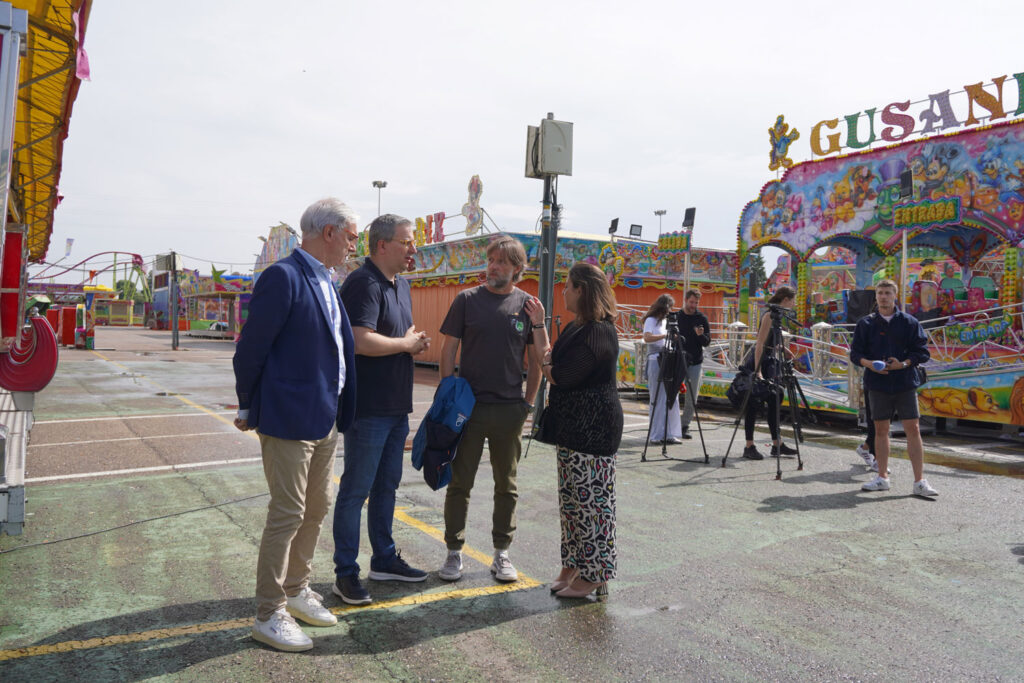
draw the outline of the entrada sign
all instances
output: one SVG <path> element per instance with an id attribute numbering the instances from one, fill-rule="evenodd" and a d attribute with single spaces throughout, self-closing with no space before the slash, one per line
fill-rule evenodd
<path id="1" fill-rule="evenodd" d="M 883 127 L 876 138 L 875 119 L 879 109 L 873 108 L 845 116 L 845 142 L 841 131 L 839 119 L 822 120 L 813 126 L 810 137 L 810 142 L 813 156 L 824 156 L 839 152 L 845 147 L 854 150 L 866 148 L 879 139 L 889 143 L 900 142 L 914 134 L 927 135 L 944 129 L 976 125 L 981 122 L 975 115 L 975 104 L 987 111 L 989 122 L 1007 117 L 1024 114 L 1024 72 L 1013 74 L 1018 93 L 1016 110 L 1010 112 L 1004 107 L 1003 86 L 1007 79 L 1006 75 L 991 79 L 995 94 L 985 89 L 982 82 L 963 86 L 963 93 L 967 98 L 968 115 L 966 121 L 959 121 L 953 109 L 950 90 L 928 95 L 927 106 L 917 117 L 907 113 L 912 101 L 893 102 L 882 108 L 879 117 Z M 867 118 L 866 135 L 860 121 L 862 115 Z M 917 126 L 919 120 L 923 125 L 918 131 Z"/>
<path id="2" fill-rule="evenodd" d="M 936 200 L 925 200 L 912 204 L 906 204 L 895 207 L 894 218 L 894 228 L 920 227 L 929 227 L 944 224 L 956 224 L 960 222 L 961 217 L 959 197 Z"/>

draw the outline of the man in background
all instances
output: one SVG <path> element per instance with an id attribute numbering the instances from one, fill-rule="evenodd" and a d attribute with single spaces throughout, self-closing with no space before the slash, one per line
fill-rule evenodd
<path id="1" fill-rule="evenodd" d="M 892 280 L 881 280 L 875 287 L 877 311 L 858 321 L 850 348 L 850 360 L 866 369 L 864 381 L 868 392 L 871 415 L 875 429 L 875 456 L 878 474 L 860 488 L 866 491 L 884 491 L 890 489 L 887 465 L 890 453 L 889 429 L 892 414 L 898 415 L 907 438 L 907 450 L 914 474 L 913 495 L 934 497 L 939 493 L 929 485 L 923 474 L 923 443 L 920 431 L 917 391 L 921 381 L 915 367 L 930 360 L 925 331 L 918 320 L 896 308 L 897 286 Z"/>
<path id="2" fill-rule="evenodd" d="M 681 421 L 683 439 L 690 439 L 689 426 L 695 412 L 695 406 L 699 395 L 702 379 L 703 350 L 711 343 L 710 325 L 706 315 L 698 310 L 701 294 L 698 290 L 690 289 L 685 294 L 684 305 L 678 316 L 678 327 L 684 339 L 683 345 L 688 364 L 686 385 L 689 395 L 684 402 Z"/>

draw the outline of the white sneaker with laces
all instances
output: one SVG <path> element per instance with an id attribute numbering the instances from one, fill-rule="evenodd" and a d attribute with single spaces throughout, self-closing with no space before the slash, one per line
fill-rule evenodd
<path id="1" fill-rule="evenodd" d="M 449 550 L 444 564 L 439 571 L 439 577 L 444 580 L 449 581 L 455 581 L 461 578 L 463 567 L 461 551 L 455 550 Z"/>
<path id="2" fill-rule="evenodd" d="M 886 491 L 890 489 L 890 483 L 888 478 L 879 476 L 875 476 L 872 480 L 862 485 L 861 489 L 865 491 Z"/>
<path id="3" fill-rule="evenodd" d="M 496 580 L 504 582 L 512 582 L 518 580 L 518 573 L 510 561 L 507 550 L 496 550 L 490 570 Z"/>
<path id="4" fill-rule="evenodd" d="M 287 598 L 286 611 L 294 617 L 314 626 L 332 626 L 337 624 L 337 617 L 322 605 L 323 597 L 307 586 L 296 596 Z"/>
<path id="5" fill-rule="evenodd" d="M 867 447 L 866 449 L 862 443 L 856 447 L 856 453 L 864 460 L 865 464 L 869 469 L 877 472 L 877 464 L 874 456 Z"/>
<path id="6" fill-rule="evenodd" d="M 913 486 L 913 495 L 925 497 L 933 497 L 938 495 L 938 492 L 930 486 L 926 479 L 922 479 L 922 480 L 915 482 Z"/>
<path id="7" fill-rule="evenodd" d="M 251 634 L 254 639 L 281 651 L 296 652 L 309 650 L 313 648 L 313 642 L 301 629 L 292 617 L 283 608 L 278 610 L 266 621 L 255 619 Z"/>

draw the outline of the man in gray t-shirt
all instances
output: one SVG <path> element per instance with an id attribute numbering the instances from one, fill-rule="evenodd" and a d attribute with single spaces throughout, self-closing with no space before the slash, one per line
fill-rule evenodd
<path id="1" fill-rule="evenodd" d="M 514 581 L 519 577 L 508 556 L 516 525 L 515 510 L 518 496 L 516 478 L 517 466 L 521 453 L 521 431 L 540 383 L 540 368 L 527 356 L 527 378 L 525 400 L 521 384 L 526 344 L 532 343 L 531 322 L 524 309 L 529 294 L 515 287 L 526 265 L 526 251 L 518 241 L 508 236 L 500 236 L 488 245 L 487 284 L 461 292 L 454 300 L 442 325 L 441 378 L 454 374 L 456 358 L 461 344 L 460 375 L 469 382 L 476 400 L 473 412 L 463 431 L 463 437 L 452 465 L 452 478 L 447 490 L 444 509 L 447 558 L 439 573 L 440 578 L 452 581 L 460 579 L 462 571 L 461 551 L 464 541 L 470 494 L 486 440 L 488 445 L 494 482 L 494 503 L 492 538 L 495 551 L 491 572 L 498 581 Z"/>

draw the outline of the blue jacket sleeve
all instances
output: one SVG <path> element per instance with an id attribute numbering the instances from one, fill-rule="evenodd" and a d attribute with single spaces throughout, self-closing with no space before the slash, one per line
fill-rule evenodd
<path id="1" fill-rule="evenodd" d="M 271 349 L 288 316 L 289 304 L 293 294 L 290 280 L 282 267 L 271 266 L 264 271 L 258 279 L 249 304 L 248 315 L 240 337 L 237 343 L 233 360 L 239 409 L 248 410 L 254 394 L 259 384 L 263 369 Z"/>
<path id="2" fill-rule="evenodd" d="M 928 341 L 928 337 L 920 322 L 915 319 L 912 323 L 908 336 L 908 359 L 915 365 L 920 365 L 930 360 L 930 352 L 927 347 Z"/>
<path id="3" fill-rule="evenodd" d="M 868 319 L 863 317 L 855 326 L 854 334 L 850 346 L 850 359 L 853 364 L 859 367 L 861 365 L 860 361 L 865 358 L 868 358 L 869 348 L 868 332 L 869 326 L 863 323 Z"/>

